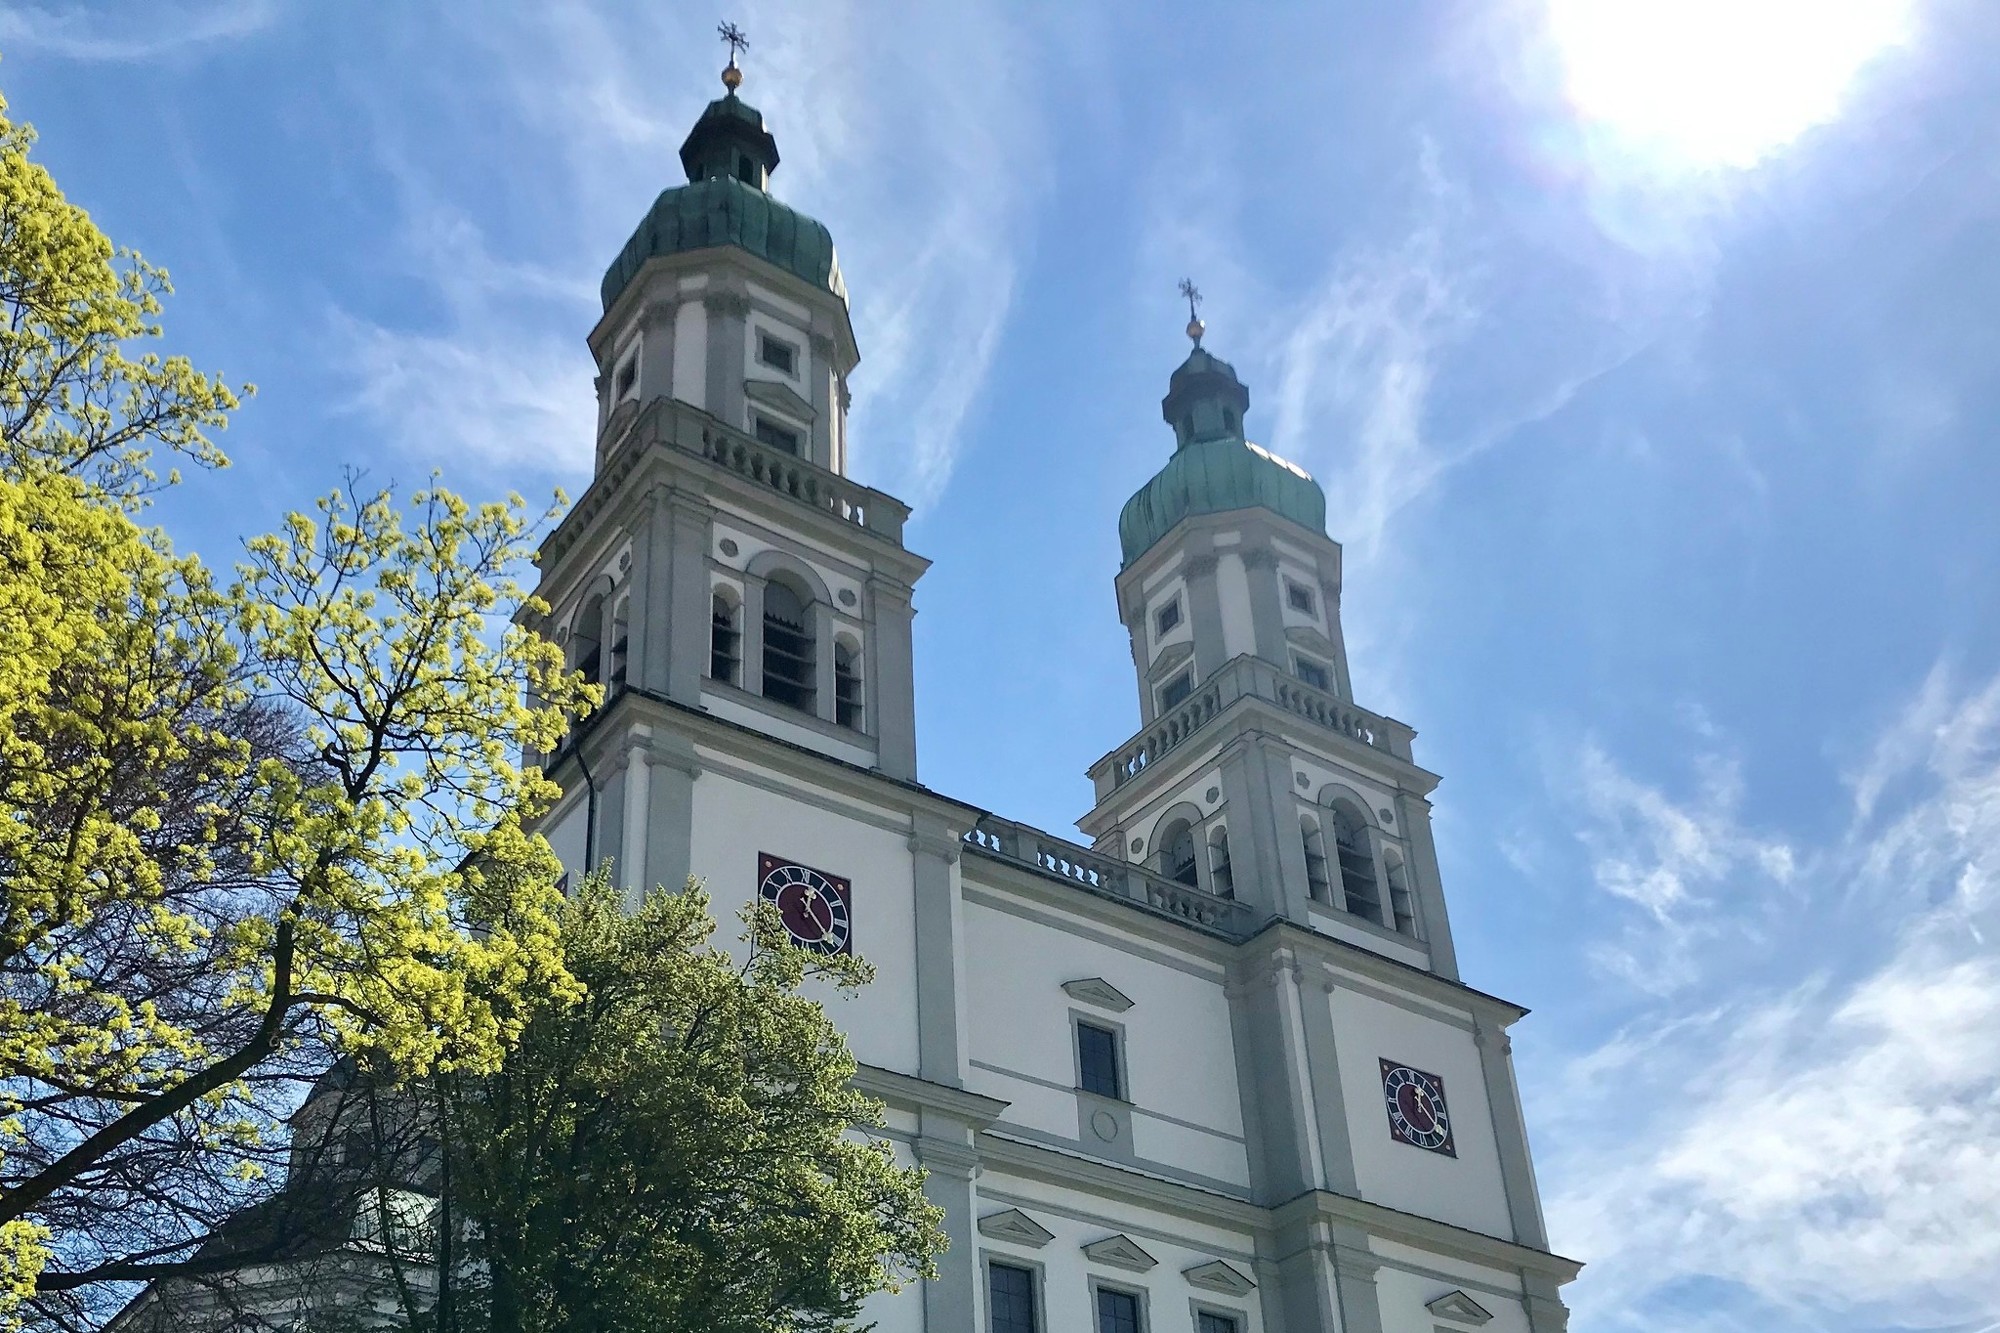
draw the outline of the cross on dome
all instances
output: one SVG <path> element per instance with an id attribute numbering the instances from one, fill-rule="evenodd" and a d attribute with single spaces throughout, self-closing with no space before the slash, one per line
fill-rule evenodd
<path id="1" fill-rule="evenodd" d="M 734 23 L 726 21 L 718 25 L 719 38 L 730 48 L 729 62 L 720 78 L 732 95 L 741 85 L 742 77 L 737 58 L 739 54 L 747 50 L 749 43 L 741 28 Z"/>
<path id="2" fill-rule="evenodd" d="M 1188 300 L 1190 316 L 1186 331 L 1191 340 L 1199 347 L 1202 335 L 1205 331 L 1205 325 L 1198 317 L 1198 307 L 1202 299 L 1202 294 L 1189 278 L 1182 278 L 1178 290 Z"/>

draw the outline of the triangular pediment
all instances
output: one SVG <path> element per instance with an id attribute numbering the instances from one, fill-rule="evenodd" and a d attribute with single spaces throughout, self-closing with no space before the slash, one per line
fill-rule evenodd
<path id="1" fill-rule="evenodd" d="M 814 420 L 816 413 L 811 403 L 786 386 L 769 380 L 750 379 L 745 381 L 745 393 L 754 402 L 761 403 L 797 420 L 809 423 Z"/>
<path id="2" fill-rule="evenodd" d="M 1080 1002 L 1122 1013 L 1133 1007 L 1134 1001 L 1101 977 L 1090 977 L 1063 982 L 1062 987 L 1070 997 Z"/>
<path id="3" fill-rule="evenodd" d="M 1241 1296 L 1254 1289 L 1255 1284 L 1248 1276 L 1224 1261 L 1215 1260 L 1193 1266 L 1183 1270 L 1183 1276 L 1193 1286 L 1234 1296 Z"/>
<path id="4" fill-rule="evenodd" d="M 1090 1261 L 1135 1272 L 1145 1272 L 1156 1266 L 1159 1261 L 1128 1237 L 1119 1233 L 1080 1247 Z"/>
<path id="5" fill-rule="evenodd" d="M 1019 1209 L 1008 1209 L 979 1218 L 977 1226 L 981 1234 L 989 1238 L 1040 1249 L 1053 1239 L 1053 1234 Z"/>
<path id="6" fill-rule="evenodd" d="M 1157 654 L 1148 669 L 1149 676 L 1155 680 L 1162 680 L 1192 658 L 1194 650 L 1191 642 L 1183 640 L 1168 645 Z"/>
<path id="7" fill-rule="evenodd" d="M 1462 1291 L 1454 1290 L 1427 1303 L 1426 1308 L 1436 1317 L 1474 1326 L 1484 1325 L 1494 1317 L 1491 1313 Z"/>

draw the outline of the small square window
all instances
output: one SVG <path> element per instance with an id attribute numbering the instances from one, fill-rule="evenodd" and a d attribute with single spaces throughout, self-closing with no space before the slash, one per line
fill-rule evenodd
<path id="1" fill-rule="evenodd" d="M 1097 1290 L 1097 1309 L 1098 1333 L 1143 1333 L 1139 1299 L 1134 1293 L 1099 1286 Z"/>
<path id="2" fill-rule="evenodd" d="M 1302 682 L 1316 689 L 1323 690 L 1331 690 L 1330 674 L 1324 665 L 1307 658 L 1294 656 L 1294 671 L 1297 678 Z"/>
<path id="3" fill-rule="evenodd" d="M 621 401 L 635 392 L 638 364 L 637 352 L 627 355 L 616 372 L 614 390 L 614 401 Z"/>
<path id="4" fill-rule="evenodd" d="M 801 437 L 798 431 L 777 424 L 759 415 L 755 421 L 755 436 L 760 442 L 794 455 L 801 454 Z"/>
<path id="5" fill-rule="evenodd" d="M 760 331 L 758 358 L 761 363 L 789 376 L 796 375 L 797 349 L 793 344 Z"/>
<path id="6" fill-rule="evenodd" d="M 1286 580 L 1285 585 L 1287 604 L 1292 610 L 1310 615 L 1315 613 L 1316 602 L 1312 590 L 1302 585 Z"/>
<path id="7" fill-rule="evenodd" d="M 1156 638 L 1181 623 L 1181 599 L 1177 597 L 1153 613 L 1153 632 Z"/>
<path id="8" fill-rule="evenodd" d="M 1076 1026 L 1076 1037 L 1078 1049 L 1079 1085 L 1083 1091 L 1113 1099 L 1123 1099 L 1123 1094 L 1118 1055 L 1118 1034 L 1112 1030 L 1079 1021 Z"/>
<path id="9" fill-rule="evenodd" d="M 1191 695 L 1193 686 L 1193 671 L 1183 671 L 1161 688 L 1159 698 L 1159 709 L 1163 711 L 1173 708 Z"/>
<path id="10" fill-rule="evenodd" d="M 1197 1333 L 1239 1333 L 1240 1327 L 1238 1320 L 1233 1316 L 1206 1311 L 1198 1312 Z"/>
<path id="11" fill-rule="evenodd" d="M 989 1333 L 1038 1333 L 1034 1287 L 1035 1275 L 1032 1269 L 992 1261 L 988 1267 L 989 1291 Z"/>

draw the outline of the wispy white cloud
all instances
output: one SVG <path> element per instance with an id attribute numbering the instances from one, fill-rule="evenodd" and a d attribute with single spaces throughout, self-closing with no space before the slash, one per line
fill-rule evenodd
<path id="1" fill-rule="evenodd" d="M 1780 871 L 1812 892 L 1761 946 L 1768 966 L 1740 974 L 1741 949 L 1726 946 L 1696 960 L 1710 1003 L 1662 1002 L 1611 1040 L 1571 1061 L 1539 1112 L 1556 1243 L 1591 1262 L 1573 1297 L 1583 1321 L 1604 1328 L 1965 1328 L 2000 1315 L 1990 1278 L 2000 1264 L 2000 1128 L 2000 959 L 1989 946 L 2000 866 L 2000 678 L 1966 691 L 1935 671 L 1851 775 L 1855 820 L 1834 843 L 1802 851 L 1744 832 L 1733 818 L 1741 795 L 1732 775 L 1705 774 L 1695 796 L 1677 803 L 1600 759 L 1586 842 L 1623 850 L 1596 859 L 1601 885 L 1642 902 L 1663 936 L 1696 912 L 1718 929 L 1756 936 L 1770 924 L 1738 909 Z M 1860 943 L 1860 962 L 1799 973 L 1801 954 L 1829 959 L 1854 950 L 1813 947 L 1835 939 Z M 1689 1282 L 1705 1290 L 1700 1314 L 1673 1298 Z M 1745 975 L 1776 979 L 1751 989 Z"/>
<path id="2" fill-rule="evenodd" d="M 281 14 L 276 0 L 220 0 L 205 4 L 153 4 L 112 9 L 77 6 L 57 9 L 34 5 L 11 4 L 0 8 L 0 48 L 33 50 L 79 62 L 137 62 L 187 54 L 202 48 L 236 41 L 272 26 Z"/>

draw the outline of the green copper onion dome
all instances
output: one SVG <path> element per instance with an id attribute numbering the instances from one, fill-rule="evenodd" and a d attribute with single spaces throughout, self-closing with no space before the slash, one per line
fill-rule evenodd
<path id="1" fill-rule="evenodd" d="M 1120 513 L 1119 529 L 1124 565 L 1130 566 L 1187 517 L 1253 507 L 1264 508 L 1320 534 L 1325 530 L 1325 496 L 1307 472 L 1245 439 L 1242 424 L 1250 397 L 1231 366 L 1201 348 L 1198 339 L 1194 350 L 1174 375 L 1162 405 L 1164 418 L 1176 430 L 1177 450 L 1165 467 L 1132 496 Z"/>
<path id="2" fill-rule="evenodd" d="M 731 84 L 729 94 L 708 104 L 679 152 L 689 184 L 663 190 L 606 273 L 600 288 L 603 305 L 607 310 L 649 259 L 721 245 L 736 246 L 844 299 L 846 295 L 829 231 L 824 225 L 779 203 L 766 192 L 769 176 L 780 161 L 774 139 L 765 127 L 759 111 L 740 100 Z"/>

